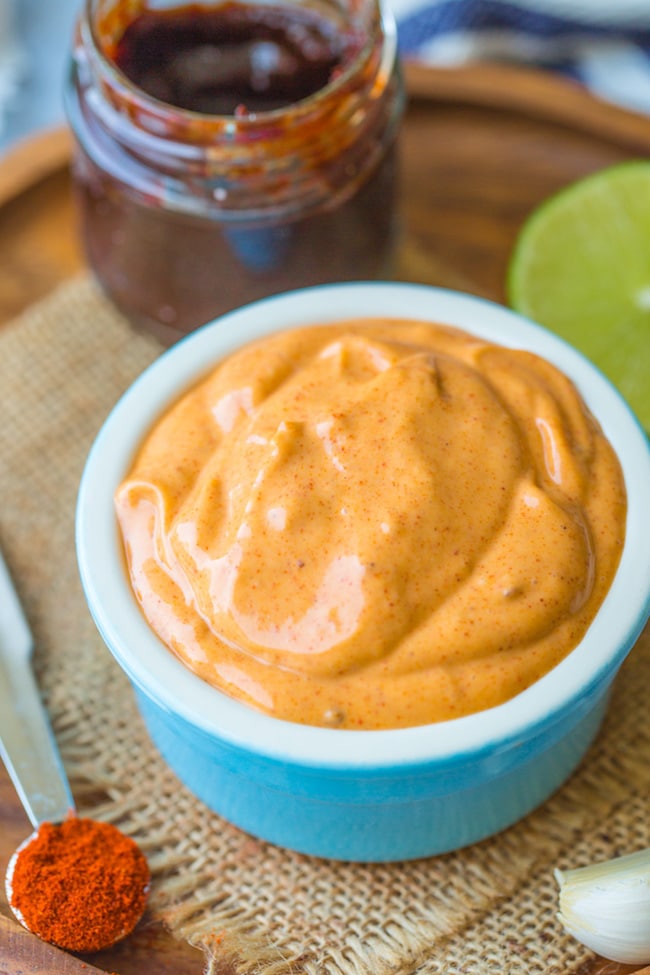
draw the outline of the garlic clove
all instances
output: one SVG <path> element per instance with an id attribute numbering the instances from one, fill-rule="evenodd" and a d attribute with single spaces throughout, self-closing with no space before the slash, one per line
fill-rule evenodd
<path id="1" fill-rule="evenodd" d="M 584 945 L 603 957 L 620 963 L 639 964 L 650 962 L 650 848 L 608 861 L 566 871 L 555 870 L 555 876 L 560 888 L 558 918 L 566 930 Z"/>

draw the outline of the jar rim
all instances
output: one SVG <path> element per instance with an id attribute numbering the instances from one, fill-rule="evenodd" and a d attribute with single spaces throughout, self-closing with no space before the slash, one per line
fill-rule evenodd
<path id="1" fill-rule="evenodd" d="M 394 17 L 383 0 L 373 0 L 373 18 L 365 42 L 343 71 L 314 93 L 276 109 L 252 112 L 239 116 L 232 114 L 213 114 L 186 109 L 156 98 L 130 80 L 106 53 L 95 22 L 94 9 L 97 0 L 85 0 L 80 29 L 83 38 L 90 39 L 92 54 L 104 77 L 113 89 L 135 108 L 146 111 L 147 116 L 153 121 L 160 123 L 168 122 L 171 117 L 192 126 L 202 126 L 231 133 L 251 131 L 258 127 L 265 128 L 283 119 L 289 110 L 296 116 L 311 114 L 315 108 L 338 96 L 371 59 L 379 37 L 383 42 L 376 76 L 388 78 L 393 70 L 397 55 L 397 32 Z M 285 7 L 294 0 L 278 0 Z M 151 136 L 159 134 L 155 130 L 149 129 Z M 218 6 L 225 0 L 219 0 L 211 6 Z M 240 0 L 246 6 L 252 0 Z M 179 6 L 190 5 L 181 0 Z"/>

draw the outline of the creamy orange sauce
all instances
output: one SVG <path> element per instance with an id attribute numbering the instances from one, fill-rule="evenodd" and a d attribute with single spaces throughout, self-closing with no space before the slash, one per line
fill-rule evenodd
<path id="1" fill-rule="evenodd" d="M 152 628 L 183 662 L 210 684 L 258 709 L 295 722 L 355 729 L 402 728 L 454 718 L 499 704 L 535 682 L 577 646 L 612 582 L 624 541 L 626 497 L 619 461 L 570 381 L 549 363 L 529 353 L 501 348 L 452 328 L 409 321 L 358 320 L 284 332 L 250 345 L 220 363 L 163 416 L 150 433 L 115 499 L 133 589 Z"/>

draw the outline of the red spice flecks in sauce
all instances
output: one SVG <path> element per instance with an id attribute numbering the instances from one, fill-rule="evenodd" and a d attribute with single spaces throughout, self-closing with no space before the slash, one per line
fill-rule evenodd
<path id="1" fill-rule="evenodd" d="M 164 10 L 145 10 L 128 24 L 119 40 L 107 52 L 118 68 L 137 86 L 153 97 L 182 109 L 204 114 L 227 115 L 276 110 L 313 95 L 344 70 L 360 49 L 361 41 L 352 30 L 303 7 L 244 4 L 230 2 L 213 7 L 194 5 Z"/>
<path id="2" fill-rule="evenodd" d="M 626 491 L 616 455 L 570 381 L 549 363 L 530 353 L 500 347 L 454 329 L 410 321 L 364 320 L 279 333 L 245 347 L 223 361 L 156 423 L 117 494 L 116 503 L 134 588 L 152 627 L 185 664 L 213 685 L 263 711 L 291 721 L 347 728 L 400 727 L 450 719 L 497 705 L 532 684 L 567 655 L 582 638 L 604 598 L 616 570 L 625 536 Z"/>

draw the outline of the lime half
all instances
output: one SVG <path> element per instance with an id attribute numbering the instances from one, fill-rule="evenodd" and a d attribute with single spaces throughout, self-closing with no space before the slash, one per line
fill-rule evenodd
<path id="1" fill-rule="evenodd" d="M 508 298 L 512 307 L 565 338 L 596 364 L 622 393 L 647 431 L 650 431 L 650 162 L 619 163 L 572 184 L 545 202 L 527 220 L 516 243 L 508 271 Z"/>

